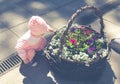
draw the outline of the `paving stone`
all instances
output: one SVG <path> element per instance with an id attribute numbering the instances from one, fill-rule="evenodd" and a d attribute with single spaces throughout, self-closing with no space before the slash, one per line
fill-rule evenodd
<path id="1" fill-rule="evenodd" d="M 0 21 L 0 32 L 2 32 L 6 30 L 7 30 L 7 29 L 3 21 Z"/>
<path id="2" fill-rule="evenodd" d="M 116 34 L 120 33 L 120 27 L 107 21 L 103 21 L 105 22 L 105 31 L 107 35 L 108 39 L 108 40 L 113 39 Z"/>
<path id="3" fill-rule="evenodd" d="M 104 16 L 105 19 L 115 24 L 116 25 L 120 26 L 120 6 L 117 7 L 117 8 L 111 11 L 106 13 Z"/>
<path id="4" fill-rule="evenodd" d="M 93 5 L 98 7 L 102 6 L 107 3 L 111 1 L 114 1 L 112 0 L 85 0 L 85 2 L 89 5 Z"/>
<path id="5" fill-rule="evenodd" d="M 0 77 L 0 83 L 3 84 L 25 84 L 23 79 L 26 78 L 20 74 L 19 71 L 19 67 L 16 68 L 11 71 L 9 71 L 9 73 L 4 75 Z M 25 81 L 30 83 L 26 83 L 28 84 L 32 84 L 30 80 L 28 81 L 28 79 Z"/>
<path id="6" fill-rule="evenodd" d="M 6 7 L 4 3 L 3 7 L 1 7 L 0 11 L 1 11 L 0 15 L 1 14 L 0 18 L 0 22 L 4 24 L 4 27 L 2 28 L 10 28 L 23 22 L 29 17 L 31 16 L 27 11 L 22 8 L 19 7 L 19 6 L 11 4 L 7 6 Z"/>
<path id="7" fill-rule="evenodd" d="M 14 4 L 17 2 L 18 2 L 22 0 L 14 0 L 10 1 L 4 0 L 0 0 L 0 4 L 3 5 L 7 4 L 7 5 L 15 3 Z"/>
<path id="8" fill-rule="evenodd" d="M 68 22 L 68 21 L 74 12 L 81 7 L 85 6 L 85 3 L 82 3 L 82 0 L 78 1 L 77 1 L 65 6 L 58 9 L 47 14 L 42 17 L 44 17 L 47 22 L 48 20 L 48 23 L 56 28 L 58 28 L 58 29 L 62 27 L 62 26 L 67 24 Z"/>
<path id="9" fill-rule="evenodd" d="M 12 5 L 11 1 L 9 2 L 6 0 L 1 0 L 0 3 L 0 15 L 1 15 L 5 12 L 14 8 L 13 3 Z M 0 16 L 0 32 L 2 32 L 7 29 L 8 25 L 9 24 L 5 24 L 7 23 L 2 19 L 4 18 Z M 6 5 L 7 3 L 7 7 Z"/>
<path id="10" fill-rule="evenodd" d="M 45 15 L 46 16 L 42 16 L 48 24 L 52 26 L 54 29 L 58 29 L 62 27 L 61 26 L 65 25 L 65 23 L 67 23 L 66 19 L 62 17 L 61 17 L 59 13 L 55 11 L 54 11 L 50 13 Z"/>
<path id="11" fill-rule="evenodd" d="M 74 0 L 61 0 L 63 1 L 59 0 L 49 0 L 58 6 L 62 6 L 66 4 L 68 4 L 74 1 L 75 2 Z"/>
<path id="12" fill-rule="evenodd" d="M 27 1 L 22 1 L 16 4 L 19 6 L 23 8 L 30 13 L 34 15 L 42 15 L 50 11 L 56 7 L 56 5 L 52 3 L 48 0 L 44 1 L 46 0 L 34 0 L 36 1 L 32 0 L 25 0 Z"/>
<path id="13" fill-rule="evenodd" d="M 28 30 L 28 23 L 27 25 L 28 21 L 26 21 L 26 22 L 15 27 L 11 28 L 11 32 L 12 30 L 16 35 L 20 37 L 21 36 Z"/>
<path id="14" fill-rule="evenodd" d="M 0 33 L 0 52 L 1 50 L 0 56 L 0 60 L 1 60 L 9 56 L 16 51 L 15 50 L 14 48 L 17 40 L 18 39 L 16 35 L 15 37 L 15 34 L 12 32 L 8 30 L 7 31 Z"/>
<path id="15" fill-rule="evenodd" d="M 101 13 L 102 13 L 104 18 L 113 23 L 117 25 L 119 25 L 119 20 L 120 22 L 119 18 L 120 18 L 119 12 L 120 8 L 119 4 L 120 6 L 120 0 L 97 0 L 89 1 L 91 0 L 86 0 L 89 5 L 94 5 L 98 7 L 101 11 Z M 104 3 L 103 4 L 103 2 L 104 2 Z M 97 4 L 96 5 L 96 3 L 97 3 Z"/>

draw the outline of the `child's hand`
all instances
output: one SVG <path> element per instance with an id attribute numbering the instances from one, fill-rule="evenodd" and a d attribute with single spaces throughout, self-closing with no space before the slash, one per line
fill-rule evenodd
<path id="1" fill-rule="evenodd" d="M 51 28 L 50 28 L 46 30 L 49 32 L 54 32 L 56 31 Z"/>

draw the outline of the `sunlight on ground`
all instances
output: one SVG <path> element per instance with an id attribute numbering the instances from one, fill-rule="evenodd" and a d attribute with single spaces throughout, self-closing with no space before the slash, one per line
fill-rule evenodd
<path id="1" fill-rule="evenodd" d="M 46 21 L 57 29 L 61 28 L 61 27 L 67 23 L 67 22 L 66 18 L 61 17 L 61 16 L 58 12 L 54 11 L 53 12 L 46 14 L 45 18 L 43 15 L 43 17 L 48 20 Z M 56 23 L 57 21 L 57 25 Z"/>
<path id="2" fill-rule="evenodd" d="M 0 18 L 1 16 L 3 20 L 7 25 L 11 26 L 10 27 L 14 25 L 14 26 L 26 20 L 27 19 L 22 16 L 13 12 L 9 11 L 8 11 L 4 13 L 0 16 Z"/>
<path id="3" fill-rule="evenodd" d="M 14 49 L 17 39 L 17 38 L 12 32 L 8 31 L 5 31 L 7 32 L 1 33 L 0 42 L 1 40 L 0 45 L 0 51 L 2 51 L 0 54 L 0 59 L 6 58 L 8 56 L 14 52 L 15 52 L 15 49 Z"/>
<path id="4" fill-rule="evenodd" d="M 116 10 L 111 11 L 105 14 L 104 17 L 106 20 L 110 21 L 114 24 L 119 26 L 120 24 L 120 7 L 119 5 L 116 9 Z"/>
<path id="5" fill-rule="evenodd" d="M 120 59 L 120 55 L 114 52 L 110 53 L 113 54 L 111 56 L 113 57 L 110 58 L 110 62 L 109 62 L 114 73 L 117 79 L 115 82 L 115 84 L 119 84 L 118 81 L 119 83 L 120 75 L 120 68 L 119 63 Z"/>
<path id="6" fill-rule="evenodd" d="M 29 4 L 30 9 L 31 8 L 38 9 L 45 9 L 47 6 L 39 2 L 35 2 L 35 1 Z"/>
<path id="7" fill-rule="evenodd" d="M 28 29 L 28 21 L 26 21 L 26 22 L 15 27 L 10 30 L 14 31 L 14 33 L 16 33 L 19 37 L 23 35 Z"/>
<path id="8" fill-rule="evenodd" d="M 3 2 L 5 0 L 0 0 L 0 2 Z"/>
<path id="9" fill-rule="evenodd" d="M 113 0 L 86 0 L 84 1 L 90 5 L 96 5 L 94 6 L 98 5 L 97 6 L 105 5 L 103 4 L 111 1 Z"/>
<path id="10" fill-rule="evenodd" d="M 16 68 L 8 72 L 10 72 L 0 77 L 0 81 L 1 81 L 0 84 L 21 84 L 23 81 L 24 78 L 25 78 L 24 76 L 21 75 L 21 73 L 19 73 L 19 68 Z M 11 80 L 15 80 L 15 81 L 11 81 Z M 19 73 L 19 76 L 17 76 L 18 74 Z M 13 74 L 14 73 L 14 74 Z M 8 75 L 9 74 L 9 75 Z M 17 77 L 17 78 L 16 77 Z M 10 82 L 10 83 L 9 83 Z"/>
<path id="11" fill-rule="evenodd" d="M 120 27 L 115 25 L 116 24 L 111 24 L 111 22 L 105 21 L 104 20 L 105 26 L 105 31 L 108 33 L 106 33 L 108 37 L 108 40 L 112 39 L 114 36 L 120 32 Z M 113 29 L 113 27 L 114 27 L 114 28 Z"/>

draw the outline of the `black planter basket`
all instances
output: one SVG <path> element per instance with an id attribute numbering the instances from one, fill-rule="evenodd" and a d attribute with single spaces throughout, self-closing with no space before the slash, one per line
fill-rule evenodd
<path id="1" fill-rule="evenodd" d="M 88 68 L 88 66 L 84 66 L 86 65 L 82 62 L 74 61 L 72 59 L 72 61 L 68 59 L 63 59 L 60 55 L 62 51 L 65 40 L 64 37 L 67 35 L 68 31 L 72 25 L 75 18 L 84 11 L 89 9 L 93 9 L 97 14 L 100 19 L 101 29 L 100 28 L 100 33 L 99 35 L 104 38 L 105 41 L 106 39 L 106 38 L 104 34 L 104 30 L 103 32 L 104 26 L 102 16 L 101 16 L 99 11 L 96 7 L 92 6 L 87 6 L 83 7 L 79 9 L 73 14 L 68 23 L 67 27 L 64 31 L 60 39 L 60 43 L 58 55 L 55 55 L 55 56 L 51 54 L 48 48 L 50 44 L 49 43 L 45 50 L 46 56 L 47 60 L 48 58 L 48 64 L 49 62 L 52 72 L 53 70 L 54 75 L 59 75 L 68 79 L 81 80 L 93 80 L 91 79 L 97 80 L 95 79 L 99 78 L 103 71 L 106 65 L 108 54 L 109 56 L 109 51 L 110 51 L 107 45 L 107 42 L 104 43 L 104 48 L 107 49 L 108 49 L 108 53 L 105 57 L 101 58 L 99 58 L 99 59 L 92 62 Z M 53 36 L 57 34 L 56 32 Z M 51 40 L 52 42 L 52 39 Z"/>

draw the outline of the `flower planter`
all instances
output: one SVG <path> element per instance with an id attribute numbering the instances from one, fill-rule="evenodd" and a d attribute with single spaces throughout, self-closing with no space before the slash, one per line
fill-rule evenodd
<path id="1" fill-rule="evenodd" d="M 107 60 L 106 62 L 106 58 L 105 58 L 103 59 L 102 59 L 94 63 L 89 67 L 87 67 L 83 64 L 78 63 L 77 65 L 77 63 L 69 62 L 65 60 L 61 59 L 63 60 L 59 63 L 55 62 L 54 63 L 52 59 L 51 62 L 49 59 L 49 63 L 54 76 L 57 77 L 55 76 L 59 76 L 63 78 L 63 79 L 67 79 L 72 80 L 79 81 L 83 80 L 81 81 L 87 81 L 85 80 L 90 81 L 97 81 L 101 76 L 105 68 Z"/>
<path id="2" fill-rule="evenodd" d="M 103 29 L 104 29 L 104 26 L 102 16 L 101 16 L 99 11 L 96 7 L 92 6 L 85 6 L 75 12 L 70 19 L 67 26 L 65 26 L 59 30 L 55 32 L 55 33 L 51 39 L 49 44 L 48 45 L 45 50 L 46 56 L 53 72 L 54 74 L 58 74 L 64 77 L 71 79 L 83 79 L 81 80 L 88 79 L 95 79 L 99 77 L 102 73 L 105 67 L 108 55 L 109 55 L 109 51 Z M 100 33 L 97 32 L 90 27 L 92 26 L 80 25 L 73 23 L 74 19 L 82 12 L 89 9 L 93 9 L 98 15 L 99 13 L 98 17 L 100 18 L 100 22 L 101 26 Z"/>

